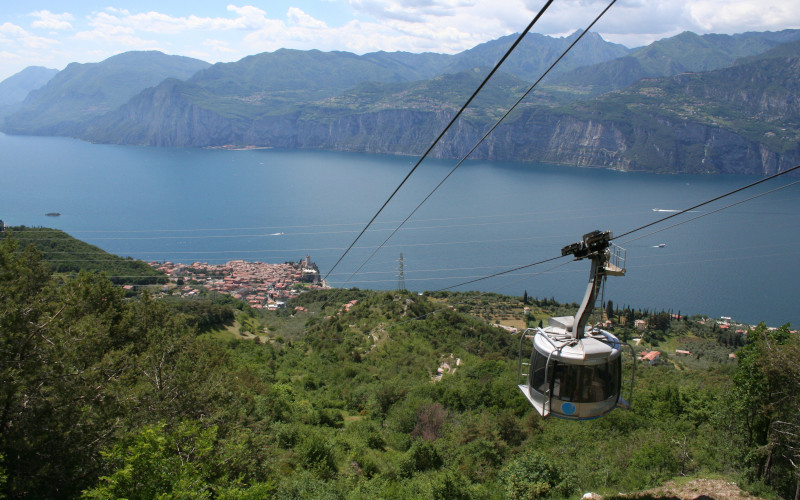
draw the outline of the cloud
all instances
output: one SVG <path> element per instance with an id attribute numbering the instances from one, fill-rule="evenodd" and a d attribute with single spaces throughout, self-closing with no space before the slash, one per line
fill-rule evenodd
<path id="1" fill-rule="evenodd" d="M 11 61 L 17 62 L 21 59 L 21 55 L 13 53 L 6 51 L 0 51 L 0 60 Z"/>
<path id="2" fill-rule="evenodd" d="M 629 46 L 644 45 L 656 40 L 675 35 L 684 31 L 692 31 L 699 34 L 710 33 L 722 33 L 729 34 L 753 31 L 773 30 L 800 25 L 800 9 L 795 8 L 797 0 L 618 0 L 593 30 L 601 33 L 607 39 L 624 43 Z M 538 30 L 546 33 L 565 33 L 587 24 L 609 3 L 605 0 L 565 0 L 554 3 L 543 18 Z M 542 2 L 538 0 L 524 0 L 530 9 L 538 9 Z"/>
<path id="3" fill-rule="evenodd" d="M 75 18 L 69 13 L 56 14 L 46 10 L 42 10 L 28 14 L 39 19 L 35 21 L 30 25 L 34 28 L 39 28 L 57 31 L 68 30 L 74 29 L 70 22 Z"/>
<path id="4" fill-rule="evenodd" d="M 300 9 L 295 7 L 290 7 L 287 13 L 287 17 L 290 24 L 292 24 L 308 28 L 327 28 L 327 25 L 323 21 L 317 20 Z"/>
<path id="5" fill-rule="evenodd" d="M 236 13 L 239 17 L 233 21 L 234 25 L 232 27 L 248 29 L 258 29 L 266 19 L 266 12 L 259 8 L 249 5 L 240 7 L 233 5 L 228 5 L 226 10 Z"/>
<path id="6" fill-rule="evenodd" d="M 203 41 L 202 45 L 211 48 L 212 52 L 227 53 L 231 53 L 236 52 L 230 48 L 229 43 L 225 41 L 213 39 L 207 39 Z"/>
<path id="7" fill-rule="evenodd" d="M 474 6 L 474 2 L 463 0 L 349 0 L 350 6 L 358 12 L 369 15 L 379 20 L 391 20 L 416 23 L 424 22 L 431 17 L 455 17 L 459 10 Z"/>
<path id="8" fill-rule="evenodd" d="M 0 25 L 0 49 L 10 54 L 23 54 L 23 49 L 32 51 L 30 62 L 51 60 L 62 66 L 65 62 L 93 60 L 94 49 L 106 57 L 125 50 L 156 48 L 174 53 L 199 55 L 212 61 L 229 61 L 255 53 L 282 48 L 340 50 L 362 53 L 381 50 L 395 51 L 456 53 L 486 41 L 521 31 L 544 4 L 545 0 L 348 0 L 337 7 L 320 3 L 303 9 L 293 6 L 279 12 L 268 12 L 273 2 L 259 2 L 257 6 L 245 4 L 230 4 L 209 16 L 167 14 L 156 10 L 144 11 L 110 7 L 84 15 L 39 10 L 28 14 L 32 19 L 30 31 L 9 22 Z M 797 0 L 618 0 L 594 29 L 608 40 L 635 47 L 685 31 L 731 33 L 782 29 L 800 26 L 800 9 L 796 8 Z M 611 0 L 559 0 L 553 4 L 534 28 L 535 32 L 560 36 L 584 28 Z M 66 51 L 55 60 L 55 44 Z M 49 37 L 38 37 L 38 30 L 49 30 Z M 335 8 L 337 16 L 325 16 Z"/>
<path id="9" fill-rule="evenodd" d="M 741 0 L 722 3 L 718 0 L 702 0 L 693 2 L 687 9 L 689 16 L 694 23 L 706 31 L 717 31 L 721 32 L 744 31 L 778 30 L 788 25 L 800 26 L 800 11 L 797 7 L 796 3 L 779 0 L 756 2 L 745 1 Z"/>
<path id="10" fill-rule="evenodd" d="M 90 31 L 85 31 L 80 34 L 82 39 L 99 38 L 104 38 L 121 33 L 131 35 L 137 32 L 145 32 L 156 33 L 160 35 L 176 35 L 191 31 L 218 31 L 237 30 L 254 31 L 269 26 L 270 22 L 266 17 L 266 12 L 256 7 L 228 5 L 227 10 L 234 13 L 237 17 L 201 17 L 193 15 L 182 17 L 176 17 L 154 11 L 134 13 L 126 9 L 119 9 L 110 7 L 101 12 L 95 12 L 89 18 L 89 25 L 94 28 Z"/>
<path id="11" fill-rule="evenodd" d="M 57 40 L 33 35 L 23 28 L 14 24 L 6 22 L 0 25 L 0 43 L 12 45 L 20 44 L 23 46 L 34 49 L 46 49 L 59 43 Z"/>

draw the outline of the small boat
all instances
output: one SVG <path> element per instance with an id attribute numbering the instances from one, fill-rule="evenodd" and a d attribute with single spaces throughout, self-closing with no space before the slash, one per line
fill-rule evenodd
<path id="1" fill-rule="evenodd" d="M 281 236 L 285 234 L 284 232 L 278 232 L 276 233 L 272 233 L 269 235 L 274 236 Z"/>
<path id="2" fill-rule="evenodd" d="M 659 244 L 652 247 L 654 248 L 662 248 L 666 247 L 666 244 L 664 243 Z"/>
<path id="3" fill-rule="evenodd" d="M 61 215 L 60 213 L 56 212 L 49 212 L 44 215 L 51 217 L 57 217 Z"/>

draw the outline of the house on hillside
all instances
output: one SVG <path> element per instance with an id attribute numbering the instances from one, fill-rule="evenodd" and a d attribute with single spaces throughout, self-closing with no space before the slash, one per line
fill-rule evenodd
<path id="1" fill-rule="evenodd" d="M 499 324 L 492 324 L 493 327 L 503 329 L 509 333 L 514 334 L 518 333 L 518 329 L 515 327 Z"/>
<path id="2" fill-rule="evenodd" d="M 660 351 L 643 351 L 640 355 L 639 360 L 643 362 L 649 362 L 650 365 L 655 365 L 659 360 L 661 355 Z"/>

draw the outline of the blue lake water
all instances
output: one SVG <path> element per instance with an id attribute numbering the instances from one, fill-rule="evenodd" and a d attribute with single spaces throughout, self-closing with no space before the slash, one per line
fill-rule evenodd
<path id="1" fill-rule="evenodd" d="M 233 151 L 96 145 L 63 138 L 0 136 L 0 218 L 10 225 L 52 226 L 115 254 L 147 260 L 220 263 L 235 259 L 268 262 L 297 261 L 308 253 L 325 275 L 410 169 L 417 158 L 311 151 L 265 150 Z M 757 180 L 747 176 L 662 176 L 548 165 L 475 161 L 465 163 L 414 216 L 351 280 L 351 274 L 449 171 L 455 162 L 433 160 L 425 161 L 372 227 L 328 278 L 332 286 L 389 289 L 398 287 L 398 257 L 403 254 L 406 289 L 434 290 L 559 255 L 561 247 L 598 228 L 620 234 L 670 214 L 652 209 L 683 209 Z M 797 288 L 800 276 L 800 184 L 635 241 L 631 239 L 797 180 L 781 178 L 615 242 L 627 249 L 627 276 L 608 279 L 605 298 L 636 307 L 730 316 L 741 321 L 774 325 L 800 321 Z M 588 262 L 556 262 L 461 287 L 473 290 L 581 301 L 588 276 Z M 46 217 L 47 212 L 61 212 L 61 217 Z"/>

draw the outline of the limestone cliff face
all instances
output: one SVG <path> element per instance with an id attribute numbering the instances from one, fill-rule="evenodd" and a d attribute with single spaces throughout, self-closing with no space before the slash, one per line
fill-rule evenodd
<path id="1" fill-rule="evenodd" d="M 167 80 L 158 86 L 147 90 L 116 111 L 94 121 L 86 127 L 80 137 L 95 142 L 119 144 L 130 144 L 175 147 L 199 147 L 239 143 L 240 135 L 233 130 L 233 121 L 209 110 L 196 105 L 186 96 L 178 92 L 179 82 L 175 80 Z"/>
<path id="2" fill-rule="evenodd" d="M 795 41 L 737 65 L 704 73 L 688 73 L 666 78 L 644 79 L 624 89 L 556 108 L 530 107 L 516 111 L 471 155 L 476 159 L 541 162 L 581 166 L 672 173 L 722 173 L 771 174 L 800 164 L 800 41 Z M 243 146 L 247 145 L 392 154 L 418 155 L 427 149 L 455 113 L 454 91 L 473 88 L 469 72 L 431 80 L 423 85 L 400 86 L 375 84 L 360 86 L 338 96 L 290 100 L 283 92 L 254 92 L 232 84 L 201 85 L 198 81 L 167 80 L 141 93 L 122 106 L 85 124 L 73 123 L 60 133 L 98 142 L 135 144 L 174 147 Z M 430 154 L 439 158 L 459 158 L 466 154 L 493 123 L 491 117 L 506 106 L 496 90 L 481 107 L 471 106 Z M 502 92 L 516 91 L 517 82 L 506 79 Z"/>
<path id="3" fill-rule="evenodd" d="M 506 161 L 533 161 L 589 167 L 612 168 L 627 171 L 639 170 L 666 173 L 736 173 L 766 175 L 800 164 L 800 148 L 781 153 L 722 128 L 679 120 L 660 119 L 656 127 L 609 120 L 583 119 L 553 111 L 531 110 L 497 128 L 470 158 Z M 84 137 L 92 141 L 174 147 L 204 147 L 231 144 L 391 154 L 420 155 L 451 118 L 451 111 L 387 110 L 375 112 L 309 119 L 301 112 L 249 121 L 225 116 L 200 107 L 181 95 L 171 95 L 169 85 L 163 85 L 151 91 L 152 102 L 132 102 L 113 115 L 107 116 L 102 124 L 86 131 Z M 430 156 L 441 158 L 460 158 L 485 134 L 486 125 L 460 119 Z"/>

